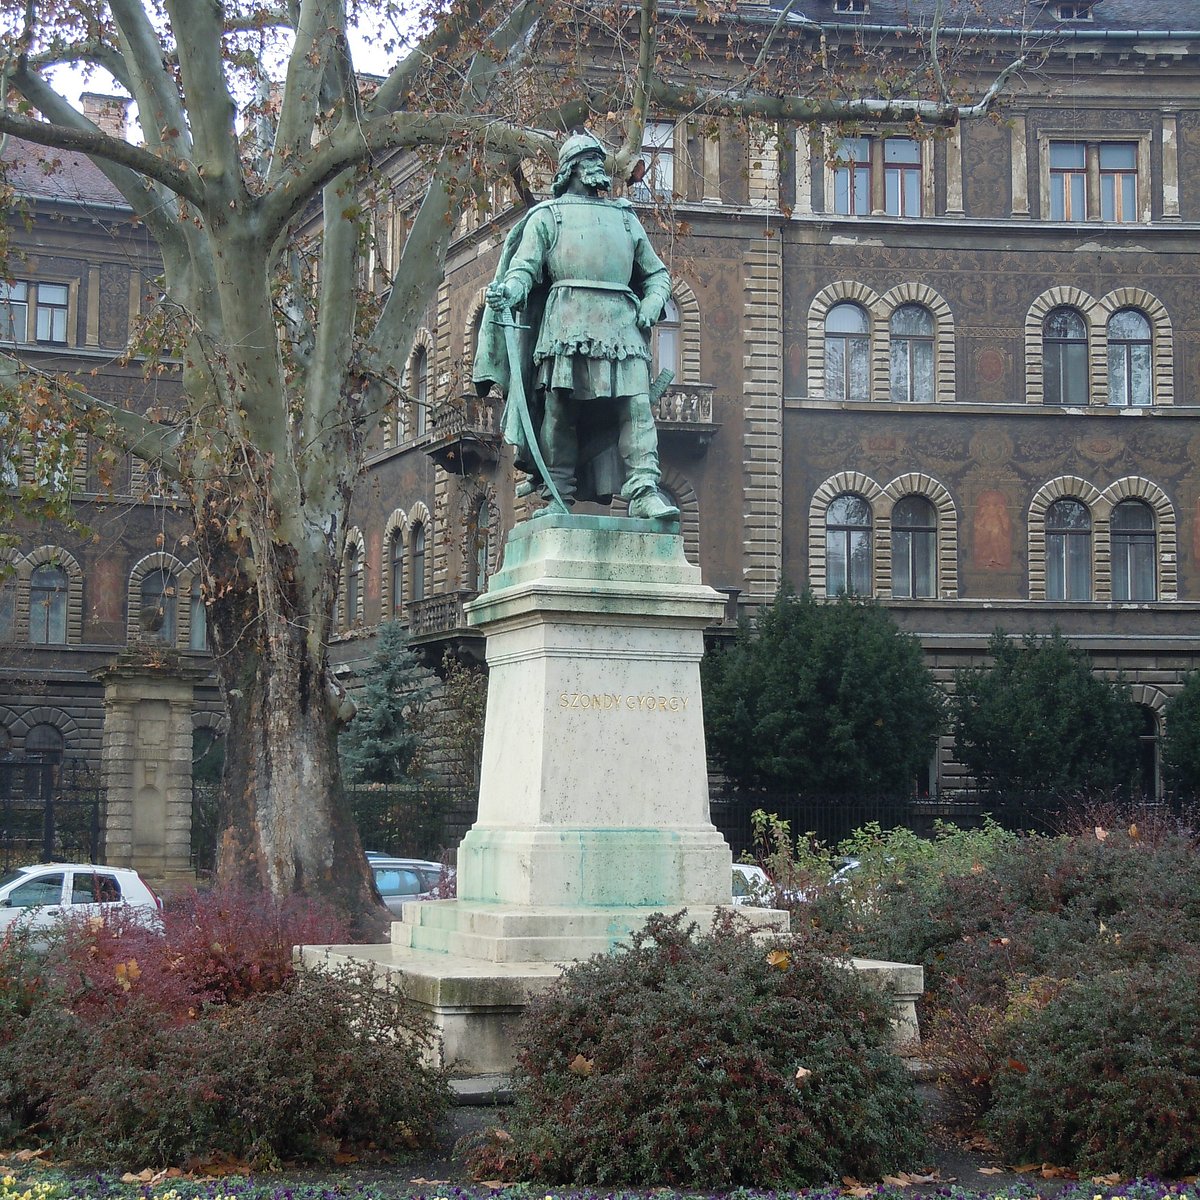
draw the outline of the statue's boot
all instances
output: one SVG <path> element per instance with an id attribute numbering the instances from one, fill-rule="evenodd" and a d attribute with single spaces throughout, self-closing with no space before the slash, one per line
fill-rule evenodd
<path id="1" fill-rule="evenodd" d="M 630 517 L 645 519 L 665 519 L 679 517 L 681 511 L 669 502 L 654 488 L 637 493 L 629 502 L 628 511 Z"/>

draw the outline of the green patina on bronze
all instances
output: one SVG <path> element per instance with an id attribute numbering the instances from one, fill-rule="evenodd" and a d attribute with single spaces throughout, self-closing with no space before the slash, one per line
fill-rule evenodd
<path id="1" fill-rule="evenodd" d="M 571 135 L 561 147 L 553 198 L 531 209 L 507 237 L 494 280 L 487 290 L 487 311 L 481 328 L 473 376 L 481 394 L 496 385 L 506 397 L 502 434 L 516 449 L 516 466 L 528 472 L 542 495 L 569 507 L 576 499 L 607 503 L 618 493 L 629 502 L 630 516 L 649 519 L 676 517 L 679 511 L 659 495 L 658 441 L 651 404 L 649 331 L 662 315 L 670 294 L 670 278 L 628 201 L 603 198 L 610 185 L 603 144 L 587 133 Z"/>

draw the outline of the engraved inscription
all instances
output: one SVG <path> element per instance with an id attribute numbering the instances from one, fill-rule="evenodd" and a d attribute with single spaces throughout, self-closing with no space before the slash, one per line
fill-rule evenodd
<path id="1" fill-rule="evenodd" d="M 614 712 L 622 709 L 643 712 L 686 712 L 690 699 L 684 696 L 641 693 L 630 695 L 611 693 L 591 693 L 561 692 L 558 697 L 559 708 L 604 712 Z"/>

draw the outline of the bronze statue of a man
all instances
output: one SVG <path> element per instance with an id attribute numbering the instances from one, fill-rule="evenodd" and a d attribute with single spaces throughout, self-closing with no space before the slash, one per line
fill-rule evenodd
<path id="1" fill-rule="evenodd" d="M 560 498 L 568 506 L 578 499 L 608 503 L 616 493 L 628 501 L 630 517 L 667 518 L 679 513 L 659 492 L 660 470 L 656 429 L 650 402 L 650 329 L 661 317 L 670 294 L 670 278 L 628 201 L 603 198 L 611 186 L 602 143 L 588 133 L 570 135 L 560 149 L 552 198 L 534 207 L 508 235 L 494 280 L 486 292 L 488 308 L 480 332 L 473 377 L 481 394 L 495 383 L 507 398 L 502 424 L 505 439 L 516 447 L 516 465 L 530 473 L 543 496 Z M 513 309 L 524 311 L 520 323 L 512 318 Z"/>

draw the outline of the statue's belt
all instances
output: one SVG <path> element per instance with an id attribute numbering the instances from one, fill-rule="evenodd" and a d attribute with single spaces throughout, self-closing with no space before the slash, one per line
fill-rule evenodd
<path id="1" fill-rule="evenodd" d="M 636 304 L 639 300 L 638 296 L 627 285 L 599 280 L 565 279 L 552 282 L 550 290 L 566 287 L 581 288 L 622 293 Z"/>

